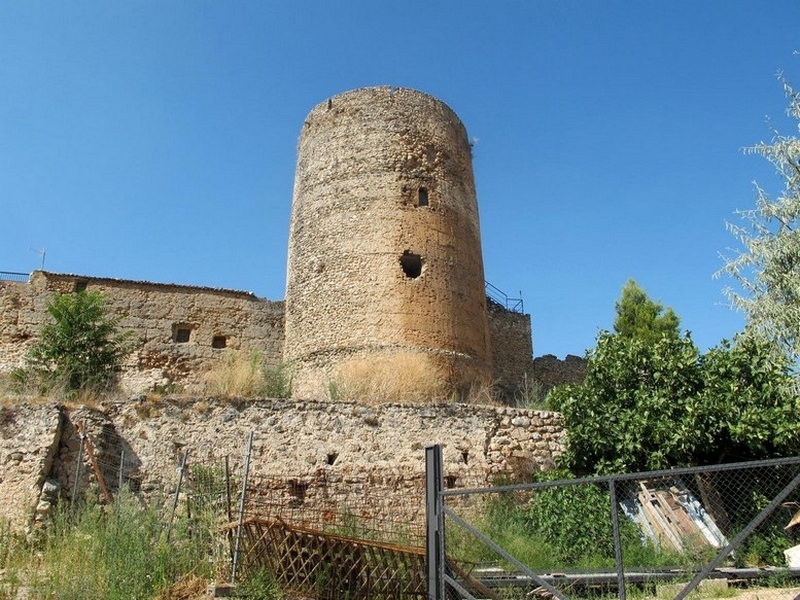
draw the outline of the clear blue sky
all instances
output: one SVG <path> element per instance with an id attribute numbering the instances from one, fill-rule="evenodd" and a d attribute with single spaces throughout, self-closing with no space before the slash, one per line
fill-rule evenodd
<path id="1" fill-rule="evenodd" d="M 800 87 L 800 2 L 794 0 L 485 2 L 457 1 L 200 1 L 49 2 L 6 0 L 0 3 L 0 271 L 29 271 L 41 266 L 36 249 L 46 249 L 46 270 L 98 276 L 241 289 L 275 300 L 284 296 L 287 237 L 297 139 L 305 116 L 316 104 L 347 89 L 382 84 L 420 89 L 444 100 L 460 115 L 473 141 L 486 279 L 514 296 L 521 291 L 533 322 L 535 354 L 582 354 L 602 328 L 611 328 L 616 300 L 625 281 L 633 277 L 654 298 L 674 308 L 703 350 L 742 328 L 743 318 L 724 307 L 723 281 L 711 279 L 721 264 L 719 253 L 736 244 L 724 227 L 736 209 L 754 205 L 753 180 L 774 191 L 782 186 L 768 162 L 742 153 L 740 148 L 772 137 L 767 116 L 785 133 L 798 134 L 785 117 L 785 100 L 775 76 L 780 69 Z"/>

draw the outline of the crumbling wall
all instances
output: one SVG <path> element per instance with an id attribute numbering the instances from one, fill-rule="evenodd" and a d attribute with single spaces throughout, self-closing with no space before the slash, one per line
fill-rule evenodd
<path id="1" fill-rule="evenodd" d="M 489 301 L 488 306 L 489 327 L 493 354 L 493 375 L 497 391 L 502 398 L 512 402 L 533 372 L 533 354 L 530 315 L 520 313 L 508 310 L 499 304 Z"/>
<path id="2" fill-rule="evenodd" d="M 126 362 L 120 383 L 127 392 L 139 392 L 176 384 L 190 389 L 202 385 L 204 374 L 235 352 L 260 352 L 269 365 L 281 362 L 283 338 L 283 303 L 261 299 L 248 292 L 60 274 L 38 271 L 32 274 L 29 283 L 0 282 L 0 373 L 21 366 L 39 330 L 49 317 L 45 305 L 55 292 L 68 293 L 81 289 L 101 292 L 107 297 L 111 313 L 121 316 L 119 328 L 131 331 L 134 350 Z"/>
<path id="3" fill-rule="evenodd" d="M 9 521 L 15 533 L 29 530 L 35 515 L 47 510 L 46 506 L 39 507 L 40 496 L 46 480 L 52 470 L 58 452 L 62 429 L 62 415 L 59 406 L 55 404 L 0 406 L 0 521 Z"/>
<path id="4" fill-rule="evenodd" d="M 61 414 L 57 407 L 17 407 L 13 427 L 5 428 L 0 453 L 5 469 L 0 491 L 0 515 L 27 522 L 24 513 L 32 511 L 45 477 L 49 477 L 67 501 L 77 492 L 73 488 L 76 472 L 79 476 L 79 494 L 93 478 L 86 452 L 77 471 L 80 442 L 78 424 L 88 435 L 108 488 L 114 493 L 120 477 L 149 499 L 168 497 L 175 489 L 178 467 L 187 448 L 190 464 L 221 465 L 227 455 L 231 473 L 241 473 L 249 432 L 255 432 L 250 468 L 253 495 L 277 494 L 286 508 L 335 511 L 343 505 L 364 506 L 364 498 L 373 497 L 381 504 L 369 511 L 387 510 L 385 517 L 424 523 L 424 449 L 431 444 L 443 444 L 445 480 L 448 486 L 484 486 L 500 475 L 505 481 L 550 468 L 564 449 L 565 436 L 558 414 L 531 410 L 459 404 L 419 405 L 387 404 L 373 407 L 343 402 L 303 402 L 284 400 L 221 402 L 204 399 L 167 398 L 113 403 L 100 409 L 63 409 L 64 427 L 56 429 Z"/>
<path id="5" fill-rule="evenodd" d="M 134 350 L 127 360 L 121 381 L 124 390 L 134 395 L 172 384 L 190 388 L 201 385 L 206 372 L 235 352 L 246 354 L 256 351 L 261 353 L 268 364 L 277 365 L 282 359 L 284 328 L 284 303 L 257 298 L 247 292 L 51 273 L 36 271 L 27 283 L 0 280 L 0 374 L 22 366 L 41 326 L 49 319 L 46 304 L 55 292 L 70 293 L 82 288 L 103 292 L 109 300 L 111 310 L 122 317 L 121 328 L 132 331 Z M 573 373 L 572 361 L 578 357 L 568 357 L 566 367 L 554 357 L 544 357 L 533 363 L 530 316 L 512 311 L 490 302 L 488 306 L 489 333 L 493 367 L 492 378 L 502 398 L 510 399 L 535 369 L 542 381 L 551 381 L 560 372 Z M 179 341 L 180 329 L 189 336 L 187 341 Z M 215 337 L 217 346 L 223 337 L 225 348 L 215 348 Z"/>
<path id="6" fill-rule="evenodd" d="M 544 387 L 546 391 L 557 385 L 568 383 L 582 383 L 586 376 L 588 365 L 587 359 L 573 355 L 568 355 L 562 360 L 553 355 L 549 354 L 533 359 L 533 378 L 537 381 Z"/>

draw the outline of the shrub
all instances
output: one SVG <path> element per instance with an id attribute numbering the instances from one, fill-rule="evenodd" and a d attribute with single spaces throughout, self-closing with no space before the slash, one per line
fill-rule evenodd
<path id="1" fill-rule="evenodd" d="M 29 354 L 25 368 L 16 371 L 15 377 L 19 385 L 33 385 L 41 391 L 61 391 L 72 396 L 81 390 L 108 390 L 116 383 L 116 376 L 121 369 L 122 360 L 129 350 L 128 340 L 129 332 L 119 332 L 117 328 L 120 318 L 108 314 L 107 300 L 101 293 L 82 291 L 74 294 L 56 294 L 46 307 L 52 320 L 41 328 L 37 342 Z"/>

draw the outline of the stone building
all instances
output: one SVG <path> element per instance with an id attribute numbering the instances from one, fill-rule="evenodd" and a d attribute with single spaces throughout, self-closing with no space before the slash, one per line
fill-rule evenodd
<path id="1" fill-rule="evenodd" d="M 530 316 L 486 299 L 477 204 L 467 132 L 455 113 L 441 101 L 415 90 L 378 87 L 356 90 L 336 96 L 312 109 L 303 126 L 299 144 L 288 253 L 286 301 L 270 301 L 239 291 L 35 271 L 26 281 L 0 277 L 0 374 L 21 365 L 47 315 L 46 304 L 55 292 L 68 293 L 86 289 L 105 293 L 112 311 L 121 317 L 121 327 L 132 331 L 136 342 L 122 375 L 122 386 L 133 394 L 174 385 L 190 390 L 202 387 L 204 374 L 234 353 L 260 353 L 268 364 L 291 363 L 296 373 L 293 392 L 296 397 L 321 397 L 337 364 L 347 358 L 407 354 L 445 376 L 450 388 L 461 389 L 490 382 L 510 397 L 528 377 L 534 377 Z"/>

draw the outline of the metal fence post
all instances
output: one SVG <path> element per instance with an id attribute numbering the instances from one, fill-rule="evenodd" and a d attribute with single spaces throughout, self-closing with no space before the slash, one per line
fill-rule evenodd
<path id="1" fill-rule="evenodd" d="M 443 468 L 442 449 L 440 445 L 426 447 L 426 554 L 427 576 L 427 600 L 445 600 L 444 585 L 445 539 L 443 499 Z"/>
<path id="2" fill-rule="evenodd" d="M 167 525 L 166 539 L 169 541 L 171 533 L 171 529 L 174 516 L 177 506 L 183 478 L 189 453 L 188 447 L 185 451 L 179 471 L 179 475 L 174 498 L 169 519 Z"/>
<path id="3" fill-rule="evenodd" d="M 85 435 L 82 426 L 76 423 L 76 428 L 80 435 L 80 441 L 76 466 L 75 476 L 71 499 L 70 510 L 74 510 L 75 500 L 77 495 L 82 462 L 84 441 Z"/>
<path id="4" fill-rule="evenodd" d="M 619 522 L 619 514 L 615 482 L 612 478 L 609 483 L 612 525 L 614 541 L 616 567 L 617 573 L 617 577 L 618 593 L 620 600 L 625 600 L 626 596 L 624 573 L 624 569 Z"/>
<path id="5" fill-rule="evenodd" d="M 119 473 L 118 479 L 117 500 L 116 504 L 117 506 L 117 512 L 119 513 L 121 506 L 121 499 L 123 483 L 124 462 L 125 458 L 125 452 L 123 448 L 121 451 Z"/>
<path id="6" fill-rule="evenodd" d="M 254 434 L 252 430 L 249 435 L 243 478 L 241 494 L 235 544 L 232 568 L 231 577 L 231 584 L 235 584 L 238 561 L 242 527 L 244 515 L 246 496 L 247 482 L 248 480 L 250 461 Z"/>

